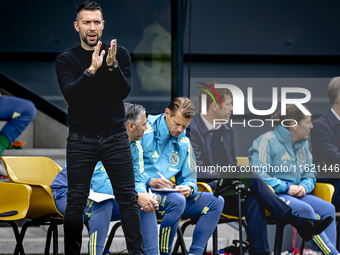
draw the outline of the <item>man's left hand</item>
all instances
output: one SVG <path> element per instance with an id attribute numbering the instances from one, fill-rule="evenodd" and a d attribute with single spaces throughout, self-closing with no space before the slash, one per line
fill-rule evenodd
<path id="1" fill-rule="evenodd" d="M 176 191 L 177 189 L 179 193 L 183 194 L 186 198 L 190 196 L 191 194 L 191 187 L 186 185 L 178 185 L 175 187 Z"/>
<path id="2" fill-rule="evenodd" d="M 106 61 L 107 65 L 110 66 L 112 65 L 114 61 L 116 61 L 117 44 L 117 40 L 115 39 L 113 40 L 111 40 L 110 47 L 109 47 L 107 56 Z"/>
<path id="3" fill-rule="evenodd" d="M 149 193 L 138 193 L 138 203 L 140 206 L 142 211 L 144 211 L 147 213 L 151 212 L 152 213 L 156 210 L 158 210 L 159 206 L 157 199 L 157 196 L 154 194 L 152 194 L 152 198 L 151 198 Z"/>
<path id="4" fill-rule="evenodd" d="M 299 198 L 305 196 L 306 194 L 306 190 L 304 186 L 300 185 L 298 185 L 298 189 L 295 195 L 295 197 Z"/>

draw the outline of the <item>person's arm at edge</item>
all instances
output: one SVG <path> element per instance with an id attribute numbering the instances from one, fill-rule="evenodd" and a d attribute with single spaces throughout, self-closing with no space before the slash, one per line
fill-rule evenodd
<path id="1" fill-rule="evenodd" d="M 321 158 L 328 166 L 338 164 L 340 164 L 340 148 L 337 147 L 332 138 L 328 128 L 324 123 L 318 122 L 314 122 L 314 127 L 311 131 L 311 137 L 313 152 L 313 156 L 315 152 L 316 153 L 319 153 L 318 158 Z M 315 162 L 313 163 L 319 164 L 322 162 Z"/>

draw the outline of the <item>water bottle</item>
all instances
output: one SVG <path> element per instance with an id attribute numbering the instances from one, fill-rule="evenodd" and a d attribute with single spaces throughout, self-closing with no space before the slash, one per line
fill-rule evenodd
<path id="1" fill-rule="evenodd" d="M 220 250 L 218 254 L 223 255 L 225 254 L 224 250 Z"/>

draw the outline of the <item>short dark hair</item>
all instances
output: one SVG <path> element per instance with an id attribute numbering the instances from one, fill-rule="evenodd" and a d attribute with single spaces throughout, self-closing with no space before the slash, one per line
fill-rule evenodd
<path id="1" fill-rule="evenodd" d="M 181 111 L 183 117 L 192 119 L 195 115 L 195 108 L 192 101 L 190 99 L 183 97 L 178 97 L 173 99 L 168 108 L 170 109 L 170 116 L 175 116 L 178 110 L 182 110 Z"/>
<path id="2" fill-rule="evenodd" d="M 76 18 L 76 22 L 78 18 L 78 14 L 82 11 L 85 10 L 92 11 L 99 10 L 101 13 L 103 18 L 103 14 L 102 9 L 99 4 L 93 1 L 89 0 L 86 1 L 79 5 L 78 9 L 77 7 Z"/>
<path id="3" fill-rule="evenodd" d="M 136 125 L 138 125 L 141 120 L 141 115 L 146 113 L 146 112 L 145 108 L 141 105 L 133 103 L 126 102 L 124 103 L 125 111 L 125 119 L 124 124 L 126 125 L 131 122 L 132 122 Z"/>
<path id="4" fill-rule="evenodd" d="M 340 95 L 340 77 L 334 77 L 330 82 L 328 86 L 328 91 L 327 91 L 330 102 L 332 106 L 338 103 L 338 99 Z"/>
<path id="5" fill-rule="evenodd" d="M 233 97 L 231 92 L 229 89 L 225 88 L 217 88 L 215 89 L 215 84 L 218 84 L 215 82 L 210 82 L 208 85 L 210 86 L 203 85 L 200 90 L 199 97 L 198 95 L 199 103 L 199 107 L 201 110 L 201 98 L 203 94 L 207 95 L 206 100 L 207 100 L 207 106 L 208 110 L 212 102 L 214 102 L 210 95 L 208 95 L 209 94 L 205 91 L 211 92 L 210 93 L 214 98 L 216 102 L 219 102 L 219 100 L 216 95 L 209 87 L 209 86 L 213 88 L 214 88 L 220 98 L 222 102 L 223 103 L 226 99 L 226 95 L 228 95 L 232 98 Z M 218 105 L 221 107 L 222 107 L 219 103 Z"/>
<path id="6" fill-rule="evenodd" d="M 286 115 L 282 115 L 281 111 L 280 111 L 277 113 L 272 115 L 271 118 L 272 119 L 277 119 L 281 120 L 279 121 L 274 122 L 274 126 L 281 125 L 281 122 L 286 119 L 292 119 L 296 121 L 298 123 L 307 116 L 294 104 L 290 104 L 286 106 Z M 304 107 L 309 111 L 309 110 L 306 105 L 301 105 Z"/>

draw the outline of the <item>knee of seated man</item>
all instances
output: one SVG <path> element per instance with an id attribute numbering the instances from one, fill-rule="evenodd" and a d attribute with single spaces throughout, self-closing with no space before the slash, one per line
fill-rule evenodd
<path id="1" fill-rule="evenodd" d="M 29 117 L 31 121 L 32 120 L 35 118 L 36 114 L 37 111 L 35 106 L 33 102 L 27 100 L 27 106 L 25 110 L 22 115 L 25 115 Z"/>
<path id="2" fill-rule="evenodd" d="M 217 199 L 216 203 L 217 205 L 217 210 L 220 210 L 222 213 L 222 211 L 224 207 L 224 202 L 225 202 L 223 197 L 221 196 L 220 195 Z"/>
<path id="3" fill-rule="evenodd" d="M 223 197 L 221 196 L 216 197 L 212 194 L 211 193 L 212 197 L 212 200 L 211 200 L 213 203 L 213 207 L 214 207 L 216 208 L 212 208 L 210 209 L 214 209 L 218 211 L 222 212 L 224 207 L 224 202 L 225 202 Z"/>
<path id="4" fill-rule="evenodd" d="M 163 197 L 163 201 L 161 202 L 162 204 L 165 199 L 165 203 L 166 202 L 170 203 L 169 207 L 173 206 L 177 210 L 183 212 L 185 208 L 186 204 L 186 200 L 185 196 L 180 193 L 174 192 L 173 193 L 169 193 L 168 195 Z"/>
<path id="5" fill-rule="evenodd" d="M 322 211 L 324 212 L 325 216 L 331 216 L 335 218 L 336 211 L 335 206 L 331 203 L 325 201 L 322 205 L 323 210 Z"/>
<path id="6" fill-rule="evenodd" d="M 210 208 L 209 209 L 210 211 L 215 210 L 222 212 L 222 211 L 224 207 L 224 202 L 225 202 L 223 197 L 221 196 L 215 197 L 213 193 L 205 192 L 204 193 L 203 191 L 202 196 L 206 197 L 204 199 L 206 202 L 207 203 L 206 206 Z"/>
<path id="7" fill-rule="evenodd" d="M 184 209 L 186 205 L 186 200 L 185 196 L 179 193 L 172 193 L 176 195 L 175 199 L 177 206 Z"/>
<path id="8" fill-rule="evenodd" d="M 298 211 L 297 209 L 298 214 L 302 216 L 303 217 L 311 218 L 314 219 L 316 218 L 314 209 L 309 204 L 305 203 L 301 203 L 298 207 Z"/>

